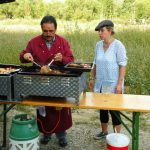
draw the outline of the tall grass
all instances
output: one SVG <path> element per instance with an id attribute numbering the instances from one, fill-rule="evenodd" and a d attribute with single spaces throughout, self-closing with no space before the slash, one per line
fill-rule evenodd
<path id="1" fill-rule="evenodd" d="M 150 93 L 150 31 L 148 30 L 143 30 L 131 29 L 125 28 L 127 29 L 120 30 L 116 33 L 115 37 L 123 42 L 127 50 L 128 62 L 125 80 L 125 84 L 128 88 L 128 89 L 127 93 L 134 94 L 140 94 L 149 95 Z M 13 30 L 7 29 L 3 27 L 4 28 L 0 28 L 0 63 L 13 64 L 20 64 L 19 57 L 19 53 L 25 48 L 28 41 L 33 37 L 39 34 L 41 30 L 31 30 L 34 28 L 22 30 L 17 29 Z M 68 28 L 64 28 L 63 32 L 58 33 L 62 35 L 69 41 L 75 57 L 76 61 L 81 61 L 92 62 L 94 57 L 94 51 L 96 42 L 99 40 L 98 36 L 96 32 L 89 30 L 81 30 L 77 25 L 75 30 L 73 30 Z"/>
<path id="2" fill-rule="evenodd" d="M 126 31 L 119 32 L 117 36 L 125 45 L 127 50 L 128 57 L 128 61 L 125 84 L 129 86 L 130 88 L 130 92 L 133 94 L 140 94 L 149 95 L 150 93 L 150 51 L 150 32 L 149 30 L 145 31 L 129 30 L 124 30 Z"/>

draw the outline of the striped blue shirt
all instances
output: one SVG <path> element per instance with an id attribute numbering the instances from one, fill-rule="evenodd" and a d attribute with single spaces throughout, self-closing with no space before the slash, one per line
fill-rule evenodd
<path id="1" fill-rule="evenodd" d="M 103 45 L 103 40 L 99 41 L 96 45 L 94 62 L 93 62 L 96 66 L 96 80 L 94 90 L 96 92 L 100 92 L 103 88 L 104 87 L 109 87 L 109 93 L 114 93 L 115 91 L 116 86 L 118 81 L 119 75 L 119 66 L 126 66 L 127 62 L 126 50 L 124 46 L 120 41 L 115 39 L 110 45 L 108 49 L 105 51 L 104 52 Z M 122 90 L 124 86 L 124 82 L 122 85 Z"/>

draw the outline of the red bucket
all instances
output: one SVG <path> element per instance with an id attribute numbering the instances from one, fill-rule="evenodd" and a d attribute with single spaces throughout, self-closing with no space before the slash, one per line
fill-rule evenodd
<path id="1" fill-rule="evenodd" d="M 128 136 L 125 135 L 120 133 L 110 133 L 112 134 L 108 134 L 106 137 L 107 145 L 107 150 L 129 150 L 128 145 L 129 145 L 129 141 L 130 141 L 128 137 Z"/>

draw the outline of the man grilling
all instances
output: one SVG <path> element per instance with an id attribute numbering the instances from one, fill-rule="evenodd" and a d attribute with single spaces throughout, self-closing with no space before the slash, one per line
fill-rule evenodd
<path id="1" fill-rule="evenodd" d="M 20 61 L 23 63 L 33 62 L 33 61 L 42 66 L 50 63 L 53 58 L 55 60 L 52 65 L 64 65 L 70 62 L 74 62 L 74 58 L 68 42 L 62 37 L 56 34 L 55 35 L 57 28 L 57 24 L 56 19 L 52 16 L 44 16 L 42 20 L 41 19 L 41 24 L 42 34 L 35 37 L 28 42 L 26 49 L 21 52 L 20 57 Z M 44 106 L 42 106 L 37 109 L 37 120 L 38 126 L 40 131 L 43 135 L 40 141 L 42 145 L 43 144 L 47 144 L 51 138 L 51 134 L 55 133 L 57 138 L 58 138 L 58 142 L 61 147 L 63 147 L 67 146 L 66 131 L 68 129 L 72 126 L 72 122 L 71 109 L 69 108 L 60 108 Z"/>

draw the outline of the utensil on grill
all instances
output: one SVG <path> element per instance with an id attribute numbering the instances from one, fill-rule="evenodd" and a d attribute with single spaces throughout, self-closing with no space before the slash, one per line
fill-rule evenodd
<path id="1" fill-rule="evenodd" d="M 41 65 L 40 65 L 33 60 L 32 63 L 33 63 L 37 66 L 41 68 Z"/>
<path id="2" fill-rule="evenodd" d="M 54 58 L 53 58 L 48 65 L 49 68 L 50 66 L 55 60 Z"/>
<path id="3" fill-rule="evenodd" d="M 29 57 L 29 59 L 28 60 L 35 64 L 37 66 L 41 68 L 41 64 L 40 66 L 38 63 L 33 60 L 33 58 Z"/>

